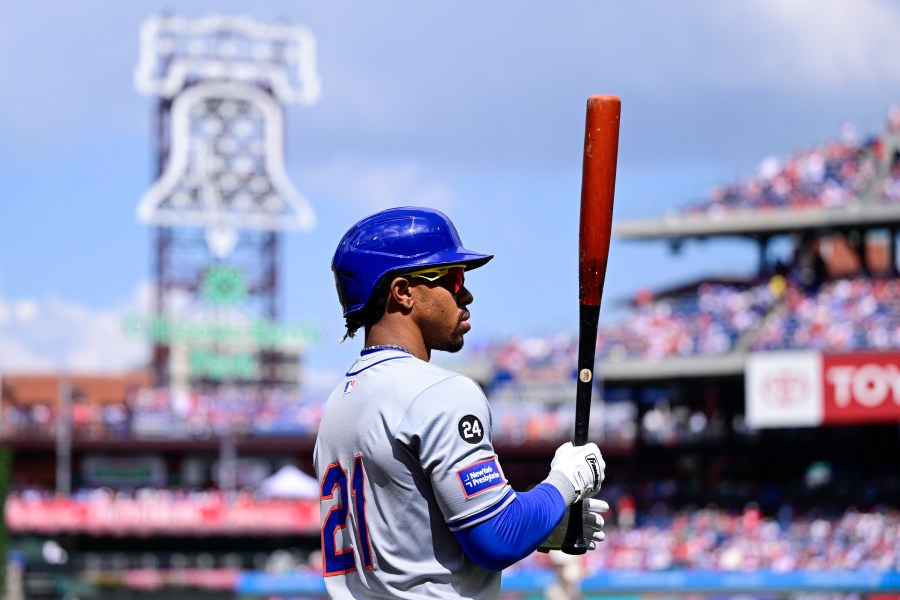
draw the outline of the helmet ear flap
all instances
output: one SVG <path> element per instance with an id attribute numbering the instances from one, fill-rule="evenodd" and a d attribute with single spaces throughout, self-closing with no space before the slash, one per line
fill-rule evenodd
<path id="1" fill-rule="evenodd" d="M 348 296 L 352 296 L 351 289 L 353 288 L 354 280 L 352 273 L 335 269 L 333 269 L 333 274 L 336 288 L 340 302 L 345 311 L 347 310 L 349 300 Z"/>
<path id="2" fill-rule="evenodd" d="M 385 313 L 387 308 L 389 287 L 394 278 L 390 277 L 383 277 L 375 286 L 372 291 L 366 304 L 362 308 L 344 316 L 347 322 L 348 332 L 352 329 L 354 331 L 361 327 L 367 328 L 378 322 Z"/>

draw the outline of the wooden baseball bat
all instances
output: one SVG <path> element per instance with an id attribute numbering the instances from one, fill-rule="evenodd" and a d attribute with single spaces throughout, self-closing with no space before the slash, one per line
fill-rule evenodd
<path id="1" fill-rule="evenodd" d="M 579 245 L 579 343 L 575 425 L 573 443 L 578 446 L 587 443 L 589 425 L 594 364 L 599 315 L 610 245 L 617 159 L 621 103 L 618 97 L 610 95 L 593 95 L 588 98 L 587 107 L 582 182 Z M 583 554 L 588 550 L 589 541 L 583 538 L 582 501 L 570 507 L 568 526 L 562 550 L 569 554 Z"/>

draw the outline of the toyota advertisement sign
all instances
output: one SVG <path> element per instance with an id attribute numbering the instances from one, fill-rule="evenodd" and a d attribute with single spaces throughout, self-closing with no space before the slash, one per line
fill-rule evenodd
<path id="1" fill-rule="evenodd" d="M 791 351 L 750 354 L 746 366 L 746 416 L 748 425 L 755 428 L 789 427 L 900 422 L 900 352 L 825 354 L 814 351 Z"/>

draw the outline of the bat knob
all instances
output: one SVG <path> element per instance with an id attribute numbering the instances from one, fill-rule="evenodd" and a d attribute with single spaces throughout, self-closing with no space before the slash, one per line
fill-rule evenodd
<path id="1" fill-rule="evenodd" d="M 579 538 L 568 543 L 568 541 L 563 543 L 561 549 L 565 554 L 574 555 L 584 555 L 589 549 L 588 541 L 582 537 Z"/>

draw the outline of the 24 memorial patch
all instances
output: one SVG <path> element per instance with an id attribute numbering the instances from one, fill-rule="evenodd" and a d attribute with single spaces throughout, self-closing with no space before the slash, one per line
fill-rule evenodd
<path id="1" fill-rule="evenodd" d="M 476 444 L 481 442 L 484 437 L 484 429 L 480 420 L 475 415 L 466 415 L 459 421 L 458 430 L 460 435 L 463 440 L 471 444 Z"/>

